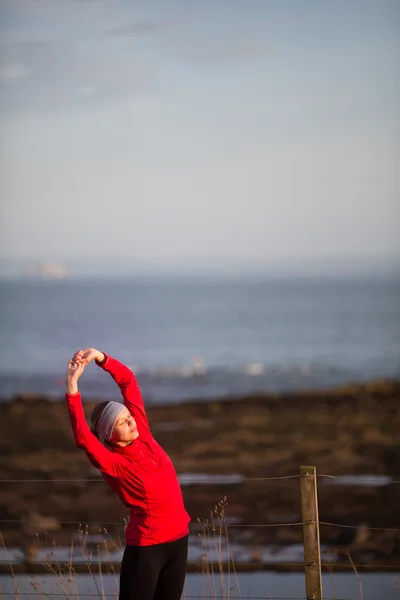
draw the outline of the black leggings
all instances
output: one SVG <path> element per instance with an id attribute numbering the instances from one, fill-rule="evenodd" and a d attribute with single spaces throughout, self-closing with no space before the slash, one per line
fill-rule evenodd
<path id="1" fill-rule="evenodd" d="M 188 535 L 176 541 L 146 546 L 126 546 L 121 564 L 119 600 L 180 600 L 183 590 L 186 572 L 188 545 Z"/>

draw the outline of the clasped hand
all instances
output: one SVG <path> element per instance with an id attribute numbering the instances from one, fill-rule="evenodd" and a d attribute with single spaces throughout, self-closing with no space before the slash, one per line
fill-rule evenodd
<path id="1" fill-rule="evenodd" d="M 85 366 L 95 359 L 101 360 L 104 354 L 93 348 L 87 348 L 89 349 L 76 351 L 72 358 L 68 363 L 66 376 L 67 392 L 70 393 L 76 393 L 78 390 L 77 383 L 85 368 Z"/>

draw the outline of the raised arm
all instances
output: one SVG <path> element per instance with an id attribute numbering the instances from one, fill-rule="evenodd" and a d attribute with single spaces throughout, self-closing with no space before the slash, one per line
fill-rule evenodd
<path id="1" fill-rule="evenodd" d="M 126 366 L 122 363 L 108 355 L 93 348 L 90 348 L 84 351 L 80 350 L 74 356 L 79 361 L 85 365 L 95 359 L 97 365 L 110 374 L 119 387 L 122 395 L 124 404 L 128 409 L 137 422 L 141 434 L 141 429 L 150 432 L 149 424 L 147 418 L 139 386 L 133 372 Z"/>
<path id="2" fill-rule="evenodd" d="M 84 370 L 84 365 L 71 360 L 68 364 L 66 378 L 66 392 L 65 396 L 74 437 L 76 445 L 85 451 L 91 463 L 102 472 L 112 476 L 117 474 L 122 465 L 120 464 L 122 460 L 120 456 L 106 449 L 91 431 L 89 426 L 86 420 L 81 400 L 81 396 L 78 387 L 78 381 Z"/>

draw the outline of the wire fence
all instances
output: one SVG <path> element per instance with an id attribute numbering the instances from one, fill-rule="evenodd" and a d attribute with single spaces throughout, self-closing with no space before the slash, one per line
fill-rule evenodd
<path id="1" fill-rule="evenodd" d="M 223 527 L 228 530 L 232 528 L 256 529 L 262 528 L 301 527 L 311 524 L 319 526 L 358 530 L 359 524 L 336 523 L 322 520 L 314 521 L 300 521 L 272 523 L 244 523 L 224 522 Z M 44 591 L 15 592 L 8 592 L 13 598 L 28 597 L 69 597 L 115 598 L 117 594 L 100 593 L 79 593 L 53 592 L 49 594 Z M 17 484 L 90 483 L 99 483 L 105 481 L 101 478 L 51 479 L 1 479 L 0 484 Z M 356 564 L 351 560 L 349 564 L 345 563 L 340 565 L 341 569 L 355 570 L 359 569 L 400 570 L 400 564 Z M 103 526 L 126 526 L 126 521 L 78 521 L 70 520 L 62 521 L 55 520 L 60 525 L 73 525 L 81 527 L 90 525 Z M 268 477 L 243 477 L 239 483 L 254 482 L 283 481 L 299 479 L 304 475 L 298 474 Z M 384 486 L 400 484 L 400 480 L 394 480 L 381 475 L 371 476 L 359 476 L 357 481 L 362 485 L 376 485 L 377 477 L 385 477 Z M 56 561 L 51 557 L 45 557 L 39 560 L 32 559 L 28 561 L 29 565 L 39 565 L 46 566 L 51 571 L 55 565 L 66 565 L 69 561 Z M 274 562 L 269 563 L 271 568 L 303 569 L 310 566 L 305 562 Z M 246 596 L 251 600 L 304 600 L 304 596 Z M 37 528 L 45 532 L 46 526 L 54 523 L 54 518 L 37 517 L 34 522 Z M 317 478 L 321 480 L 325 479 L 336 480 L 346 486 L 346 476 L 336 475 L 318 474 Z M 94 560 L 90 555 L 90 568 L 103 568 L 108 564 L 118 564 L 120 560 L 103 562 Z M 27 524 L 32 523 L 32 519 L 0 519 L 0 524 Z M 368 527 L 369 531 L 400 533 L 400 527 Z M 336 565 L 331 560 L 314 563 L 314 566 L 333 571 Z M 0 559 L 0 565 L 8 566 L 12 570 L 18 562 L 12 559 Z M 219 596 L 213 592 L 210 598 L 215 599 L 221 598 L 233 600 L 244 596 L 223 595 Z M 185 594 L 182 599 L 205 599 L 205 595 L 199 596 Z M 219 527 L 208 524 L 209 533 L 219 532 Z M 78 565 L 85 566 L 80 562 L 74 561 L 70 563 L 74 569 Z M 0 586 L 0 600 L 5 596 Z M 348 599 L 335 596 L 335 600 L 348 600 Z M 324 595 L 323 600 L 332 600 Z M 198 485 L 195 481 L 188 485 Z M 228 556 L 227 564 L 232 560 Z M 203 480 L 200 484 L 205 485 Z"/>
<path id="2" fill-rule="evenodd" d="M 13 483 L 104 483 L 104 479 L 100 478 L 75 478 L 71 479 L 0 479 L 0 483 L 6 484 Z M 261 528 L 278 527 L 301 526 L 305 524 L 302 520 L 297 522 L 273 523 L 254 524 L 250 523 L 244 524 L 226 523 L 226 527 L 243 528 Z M 239 483 L 258 481 L 264 482 L 295 479 L 299 479 L 303 476 L 300 474 L 279 476 L 267 477 L 243 477 Z M 56 521 L 60 524 L 67 525 L 88 525 L 123 526 L 127 523 L 123 521 L 105 521 L 107 522 L 79 520 L 81 521 Z M 319 525 L 329 526 L 350 529 L 358 529 L 359 525 L 352 525 L 328 522 L 319 520 Z M 376 485 L 377 477 L 386 477 L 379 474 L 375 476 L 359 476 L 358 482 L 362 485 L 370 482 L 372 485 Z M 344 480 L 346 486 L 347 475 L 339 475 L 317 474 L 317 478 L 333 479 L 339 481 Z M 30 519 L 0 519 L 0 523 L 31 523 Z M 377 531 L 388 531 L 399 532 L 400 528 L 376 527 L 369 527 L 370 530 Z M 387 479 L 384 483 L 384 486 L 400 484 L 400 480 Z M 48 519 L 40 517 L 38 520 L 43 527 L 43 523 L 52 523 L 54 519 Z M 195 482 L 189 485 L 198 485 Z M 201 486 L 205 483 L 201 481 Z"/>

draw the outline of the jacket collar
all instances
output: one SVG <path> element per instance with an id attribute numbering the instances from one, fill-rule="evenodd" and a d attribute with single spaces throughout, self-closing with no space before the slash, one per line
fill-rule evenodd
<path id="1" fill-rule="evenodd" d="M 139 437 L 137 439 L 132 441 L 129 445 L 121 447 L 122 446 L 117 446 L 113 445 L 108 442 L 105 441 L 104 444 L 107 449 L 111 451 L 119 454 L 130 455 L 134 455 L 138 453 L 140 444 Z"/>

